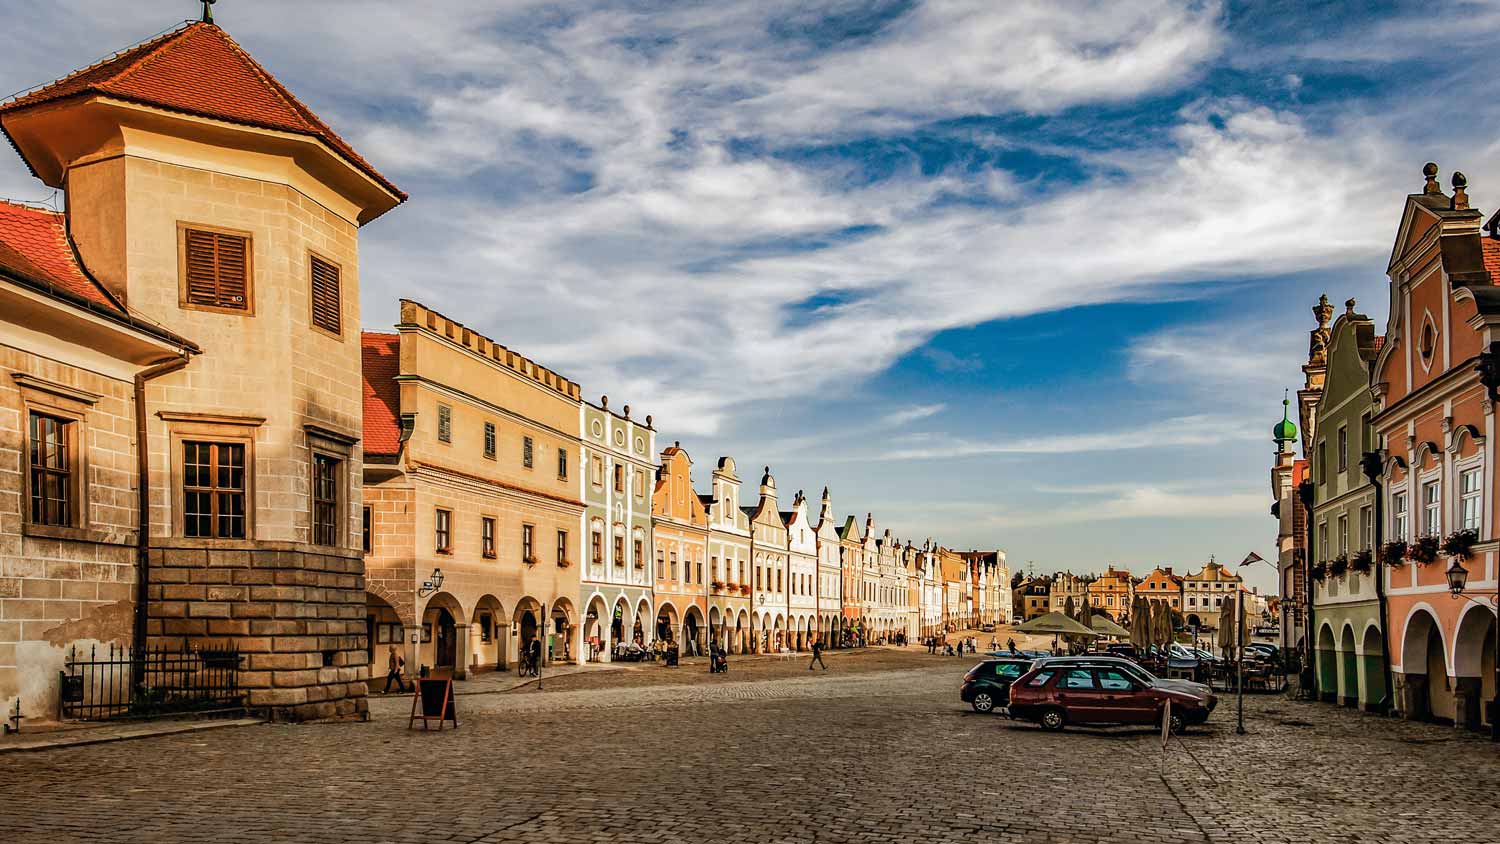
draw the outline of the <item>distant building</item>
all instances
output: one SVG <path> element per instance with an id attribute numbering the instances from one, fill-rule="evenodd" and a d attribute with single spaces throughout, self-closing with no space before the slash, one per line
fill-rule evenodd
<path id="1" fill-rule="evenodd" d="M 1227 571 L 1224 566 L 1212 560 L 1199 571 L 1183 578 L 1184 614 L 1185 622 L 1189 628 L 1196 627 L 1203 630 L 1216 630 L 1224 599 L 1232 597 L 1243 581 L 1240 577 Z"/>
<path id="2" fill-rule="evenodd" d="M 1126 617 L 1135 592 L 1135 578 L 1127 571 L 1109 566 L 1105 573 L 1088 584 L 1086 595 L 1089 602 L 1096 611 L 1103 611 L 1116 620 Z"/>
<path id="3" fill-rule="evenodd" d="M 1141 580 L 1136 589 L 1136 595 L 1165 605 L 1174 610 L 1181 611 L 1183 606 L 1183 577 L 1174 574 L 1172 567 L 1158 567 Z"/>

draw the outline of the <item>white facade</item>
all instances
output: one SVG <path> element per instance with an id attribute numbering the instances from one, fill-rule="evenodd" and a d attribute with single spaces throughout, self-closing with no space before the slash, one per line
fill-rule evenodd
<path id="1" fill-rule="evenodd" d="M 810 524 L 805 497 L 800 490 L 795 496 L 792 510 L 781 514 L 787 526 L 788 538 L 788 575 L 787 608 L 790 632 L 788 645 L 798 651 L 811 646 L 812 637 L 818 632 L 819 585 L 818 546 L 816 529 Z"/>

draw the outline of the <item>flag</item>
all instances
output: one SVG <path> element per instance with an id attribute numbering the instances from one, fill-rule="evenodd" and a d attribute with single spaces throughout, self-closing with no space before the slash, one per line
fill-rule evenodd
<path id="1" fill-rule="evenodd" d="M 1256 553 L 1251 551 L 1239 565 L 1242 567 L 1258 562 L 1267 562 Z"/>

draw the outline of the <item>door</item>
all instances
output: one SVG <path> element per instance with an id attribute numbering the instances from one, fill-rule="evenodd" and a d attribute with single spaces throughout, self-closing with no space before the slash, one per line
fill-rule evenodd
<path id="1" fill-rule="evenodd" d="M 1058 680 L 1055 687 L 1059 700 L 1065 708 L 1069 721 L 1081 723 L 1115 720 L 1104 715 L 1103 696 L 1098 688 L 1093 672 L 1086 668 L 1073 668 L 1065 670 Z"/>
<path id="2" fill-rule="evenodd" d="M 435 643 L 435 661 L 438 668 L 456 668 L 456 634 L 454 618 L 448 610 L 439 608 L 436 629 L 434 633 Z"/>
<path id="3" fill-rule="evenodd" d="M 1156 719 L 1158 702 L 1155 696 L 1119 669 L 1102 668 L 1095 670 L 1096 682 L 1103 698 L 1102 707 L 1109 720 L 1125 723 L 1154 723 Z"/>

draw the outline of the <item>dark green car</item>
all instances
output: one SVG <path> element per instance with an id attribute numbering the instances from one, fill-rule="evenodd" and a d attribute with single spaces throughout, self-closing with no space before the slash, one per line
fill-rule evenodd
<path id="1" fill-rule="evenodd" d="M 990 659 L 977 665 L 965 675 L 961 689 L 961 699 L 972 706 L 977 713 L 987 714 L 1009 705 L 1009 689 L 1012 682 L 1031 668 L 1032 660 L 1024 657 Z"/>

